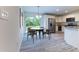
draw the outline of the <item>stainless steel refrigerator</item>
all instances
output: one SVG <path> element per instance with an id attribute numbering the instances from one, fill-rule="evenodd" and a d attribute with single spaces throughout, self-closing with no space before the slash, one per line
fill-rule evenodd
<path id="1" fill-rule="evenodd" d="M 54 18 L 48 18 L 48 29 L 53 33 L 57 32 L 56 31 L 56 27 L 55 24 L 56 22 Z"/>

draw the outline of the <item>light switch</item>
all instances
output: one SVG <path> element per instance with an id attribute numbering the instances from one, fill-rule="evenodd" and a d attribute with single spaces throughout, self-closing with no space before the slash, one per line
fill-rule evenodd
<path id="1" fill-rule="evenodd" d="M 4 9 L 2 9 L 1 12 L 1 16 L 0 16 L 2 19 L 6 19 L 7 21 L 8 17 L 8 11 Z"/>
<path id="2" fill-rule="evenodd" d="M 3 18 L 4 17 L 7 17 L 8 16 L 8 12 L 6 10 L 2 10 L 1 14 Z"/>

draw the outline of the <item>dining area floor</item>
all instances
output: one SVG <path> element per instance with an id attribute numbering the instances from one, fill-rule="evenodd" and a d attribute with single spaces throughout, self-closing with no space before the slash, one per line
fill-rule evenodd
<path id="1" fill-rule="evenodd" d="M 34 44 L 31 37 L 29 37 L 28 41 L 27 38 L 27 34 L 25 34 L 20 48 L 20 52 L 78 52 L 79 50 L 76 48 L 68 44 L 64 41 L 64 33 L 56 32 L 58 33 L 52 33 L 50 37 L 50 41 L 47 34 L 44 38 L 38 39 L 40 38 L 36 39 L 35 37 L 34 41 L 35 40 Z"/>

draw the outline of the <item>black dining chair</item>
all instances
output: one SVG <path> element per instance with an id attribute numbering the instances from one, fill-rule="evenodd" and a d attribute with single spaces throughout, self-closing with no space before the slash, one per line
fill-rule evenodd
<path id="1" fill-rule="evenodd" d="M 29 28 L 28 29 L 27 35 L 27 39 L 28 41 L 28 37 L 31 36 L 33 40 L 33 44 L 34 42 L 34 37 L 36 34 L 36 38 L 37 40 L 37 35 L 36 31 Z"/>
<path id="2" fill-rule="evenodd" d="M 50 29 L 46 29 L 46 31 L 43 31 L 43 39 L 44 37 L 44 36 L 48 35 L 50 41 L 51 34 Z"/>

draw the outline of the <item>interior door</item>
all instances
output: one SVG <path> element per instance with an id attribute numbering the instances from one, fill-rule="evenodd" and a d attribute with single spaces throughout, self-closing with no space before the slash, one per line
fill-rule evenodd
<path id="1" fill-rule="evenodd" d="M 56 28 L 55 30 L 55 19 L 53 18 L 48 18 L 48 30 L 49 28 L 51 32 L 55 32 Z"/>

